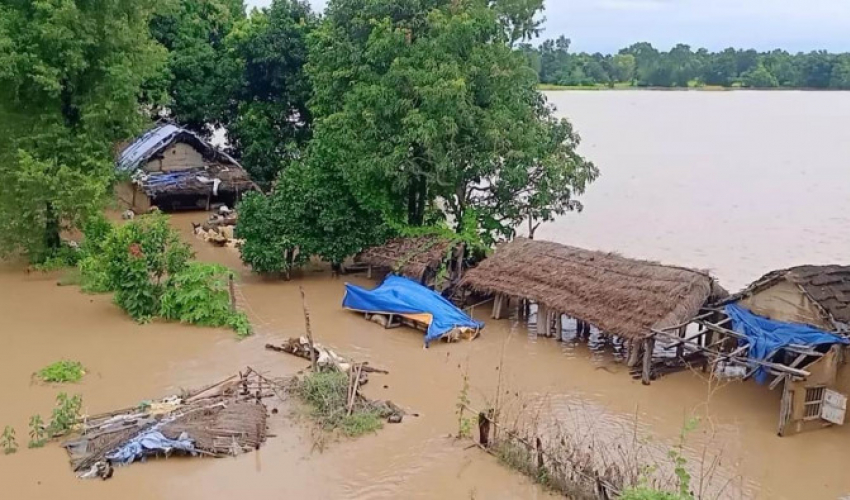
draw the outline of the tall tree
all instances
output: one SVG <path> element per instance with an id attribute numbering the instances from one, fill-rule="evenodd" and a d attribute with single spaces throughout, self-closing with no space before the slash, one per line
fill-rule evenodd
<path id="1" fill-rule="evenodd" d="M 150 36 L 148 21 L 155 6 L 152 0 L 57 0 L 53 1 L 5 0 L 0 5 L 0 186 L 0 253 L 24 252 L 34 260 L 42 259 L 58 246 L 60 230 L 78 226 L 87 215 L 98 208 L 112 174 L 112 149 L 117 141 L 130 137 L 140 129 L 145 120 L 138 105 L 143 84 L 163 69 L 165 52 Z"/>
<path id="2" fill-rule="evenodd" d="M 481 224 L 510 235 L 514 219 L 506 215 L 517 198 L 504 199 L 524 190 L 549 192 L 532 200 L 564 210 L 572 208 L 571 195 L 582 192 L 586 183 L 596 177 L 596 168 L 575 153 L 575 137 L 554 141 L 540 141 L 558 135 L 552 130 L 568 126 L 555 118 L 536 87 L 537 79 L 522 54 L 512 45 L 535 30 L 534 16 L 542 7 L 542 0 L 438 0 L 395 2 L 387 0 L 332 0 L 324 22 L 313 39 L 308 71 L 314 82 L 315 96 L 312 105 L 316 120 L 314 141 L 343 161 L 342 178 L 354 194 L 354 198 L 397 224 L 422 225 L 427 207 L 440 198 L 454 221 L 462 221 L 467 210 L 477 211 Z"/>
<path id="3" fill-rule="evenodd" d="M 226 101 L 227 94 L 225 90 L 233 86 L 233 71 L 224 62 L 224 40 L 238 22 L 245 18 L 243 0 L 162 0 L 160 7 L 150 23 L 151 33 L 168 51 L 168 70 L 148 83 L 149 91 L 163 91 L 170 99 L 157 111 L 202 134 L 210 135 Z"/>
<path id="4" fill-rule="evenodd" d="M 269 8 L 254 11 L 246 22 L 240 24 L 226 40 L 227 60 L 223 65 L 233 77 L 230 88 L 220 90 L 226 98 L 219 121 L 227 129 L 229 142 L 233 153 L 239 158 L 260 185 L 269 186 L 283 166 L 302 156 L 302 151 L 311 135 L 312 118 L 307 105 L 312 93 L 304 68 L 307 60 L 307 38 L 318 22 L 305 0 L 273 0 Z"/>

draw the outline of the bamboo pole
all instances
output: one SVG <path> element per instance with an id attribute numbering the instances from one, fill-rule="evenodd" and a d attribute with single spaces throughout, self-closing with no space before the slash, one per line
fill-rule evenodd
<path id="1" fill-rule="evenodd" d="M 305 294 L 303 287 L 299 285 L 299 289 L 302 301 L 302 305 L 305 322 L 306 333 L 310 350 L 311 368 L 313 372 L 317 372 L 317 362 L 316 355 L 310 321 L 310 317 Z"/>
<path id="2" fill-rule="evenodd" d="M 644 354 L 643 358 L 642 381 L 642 385 L 650 385 L 651 381 L 652 356 L 655 343 L 655 337 L 653 335 L 644 340 Z"/>

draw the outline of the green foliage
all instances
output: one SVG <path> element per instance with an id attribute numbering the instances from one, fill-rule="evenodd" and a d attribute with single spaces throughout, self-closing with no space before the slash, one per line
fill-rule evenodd
<path id="1" fill-rule="evenodd" d="M 50 423 L 47 428 L 47 434 L 52 438 L 58 437 L 63 435 L 74 428 L 81 416 L 82 404 L 82 398 L 79 394 L 70 397 L 65 393 L 58 393 L 56 401 L 56 406 L 53 410 Z"/>
<path id="2" fill-rule="evenodd" d="M 713 53 L 703 48 L 694 51 L 689 45 L 679 44 L 667 52 L 659 51 L 649 43 L 641 42 L 622 49 L 617 54 L 585 53 L 570 53 L 571 41 L 564 36 L 556 40 L 545 40 L 538 48 L 529 44 L 521 45 L 521 50 L 543 84 L 573 87 L 615 86 L 619 84 L 647 87 L 678 87 L 705 86 L 771 88 L 777 87 L 794 88 L 823 88 L 850 89 L 850 53 L 830 54 L 822 51 L 792 54 L 782 50 L 763 52 L 730 48 Z"/>
<path id="3" fill-rule="evenodd" d="M 383 426 L 380 415 L 376 410 L 355 405 L 351 415 L 347 413 L 348 401 L 349 374 L 335 371 L 309 373 L 299 381 L 297 391 L 302 400 L 310 406 L 311 416 L 327 431 L 338 429 L 349 437 L 355 437 L 378 430 Z"/>
<path id="4" fill-rule="evenodd" d="M 164 49 L 151 39 L 147 23 L 156 1 L 67 0 L 46 2 L 4 2 L 0 7 L 0 185 L 0 231 L 4 236 L 0 242 L 0 254 L 23 253 L 36 263 L 44 262 L 59 245 L 61 230 L 78 228 L 87 216 L 101 208 L 112 173 L 112 149 L 115 143 L 134 135 L 143 125 L 144 119 L 138 108 L 142 83 L 159 71 L 165 55 Z"/>
<path id="5" fill-rule="evenodd" d="M 323 23 L 311 38 L 308 72 L 313 82 L 315 95 L 311 105 L 316 121 L 310 153 L 323 158 L 310 166 L 321 168 L 365 212 L 375 212 L 392 224 L 423 225 L 428 207 L 441 198 L 454 221 L 462 221 L 467 210 L 477 210 L 481 228 L 494 236 L 511 234 L 517 215 L 525 210 L 525 217 L 574 209 L 572 195 L 580 193 L 596 175 L 596 168 L 575 153 L 577 138 L 567 123 L 555 119 L 536 87 L 537 79 L 522 52 L 514 49 L 512 43 L 535 30 L 534 15 L 542 8 L 542 1 L 456 2 L 449 0 L 407 4 L 402 8 L 392 1 L 354 0 L 330 4 Z"/>
<path id="6" fill-rule="evenodd" d="M 226 268 L 217 264 L 189 263 L 184 269 L 168 277 L 161 300 L 161 314 L 164 318 L 197 325 L 217 327 L 229 327 L 235 330 L 240 338 L 251 334 L 250 325 L 245 314 L 231 309 L 228 287 L 228 278 L 232 273 Z"/>
<path id="7" fill-rule="evenodd" d="M 0 436 L 0 447 L 2 447 L 4 454 L 7 455 L 12 454 L 16 452 L 18 447 L 17 442 L 15 436 L 15 431 L 12 427 L 7 425 L 4 429 L 3 433 Z"/>
<path id="8" fill-rule="evenodd" d="M 71 361 L 63 360 L 51 364 L 38 371 L 36 375 L 42 381 L 50 383 L 58 383 L 79 382 L 85 374 L 85 370 L 82 364 L 76 361 Z"/>
<path id="9" fill-rule="evenodd" d="M 244 241 L 240 248 L 242 260 L 256 272 L 266 274 L 285 272 L 294 264 L 288 257 L 293 254 L 295 248 L 290 239 L 291 232 L 287 225 L 289 215 L 285 211 L 280 205 L 287 203 L 282 197 L 273 194 L 268 196 L 258 193 L 247 193 L 237 207 L 240 215 L 236 231 L 236 236 Z"/>
<path id="10" fill-rule="evenodd" d="M 146 81 L 147 95 L 155 100 L 162 94 L 169 96 L 157 112 L 166 113 L 182 124 L 198 132 L 205 132 L 208 124 L 215 122 L 225 101 L 224 90 L 234 85 L 231 68 L 226 64 L 225 51 L 225 40 L 236 24 L 245 19 L 243 0 L 165 0 L 150 21 L 150 30 L 154 38 L 168 50 L 167 70 Z"/>
<path id="11" fill-rule="evenodd" d="M 310 10 L 309 3 L 302 0 L 273 0 L 268 8 L 253 11 L 248 19 L 238 24 L 226 39 L 225 65 L 234 81 L 224 96 L 226 100 L 219 119 L 227 129 L 229 142 L 233 152 L 261 186 L 268 187 L 286 165 L 300 157 L 304 147 L 311 136 L 312 116 L 307 106 L 312 90 L 304 70 L 307 59 L 307 37 L 315 28 L 317 19 Z"/>
<path id="12" fill-rule="evenodd" d="M 179 234 L 171 227 L 167 216 L 157 213 L 138 217 L 112 231 L 102 244 L 102 252 L 97 259 L 102 266 L 92 265 L 95 277 L 101 268 L 105 273 L 105 288 L 115 292 L 114 301 L 138 322 L 146 322 L 159 314 L 161 297 L 165 290 L 165 279 L 176 274 L 185 269 L 192 254 L 190 247 L 180 239 Z"/>
<path id="13" fill-rule="evenodd" d="M 619 498 L 621 500 L 689 500 L 694 497 L 688 496 L 683 496 L 677 493 L 664 491 L 655 489 L 645 486 L 640 486 L 632 488 L 626 489 Z"/>
<path id="14" fill-rule="evenodd" d="M 30 440 L 28 444 L 28 448 L 41 448 L 47 441 L 47 434 L 44 423 L 40 415 L 34 415 L 30 418 L 29 425 L 29 434 Z"/>
<path id="15" fill-rule="evenodd" d="M 469 396 L 469 382 L 468 375 L 464 372 L 463 381 L 463 385 L 461 390 L 458 395 L 458 399 L 456 405 L 456 413 L 458 417 L 458 428 L 457 439 L 472 438 L 472 419 L 464 416 L 470 403 Z"/>
<path id="16" fill-rule="evenodd" d="M 47 272 L 66 268 L 76 266 L 81 258 L 81 254 L 78 249 L 63 241 L 59 246 L 48 251 L 47 255 L 41 262 L 34 265 L 33 268 L 38 271 Z"/>

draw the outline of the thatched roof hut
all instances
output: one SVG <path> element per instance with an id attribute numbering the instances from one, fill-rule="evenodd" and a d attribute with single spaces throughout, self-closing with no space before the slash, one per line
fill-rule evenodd
<path id="1" fill-rule="evenodd" d="M 355 259 L 359 262 L 374 267 L 388 268 L 395 272 L 416 280 L 421 281 L 429 276 L 434 276 L 447 256 L 452 244 L 449 240 L 436 236 L 421 236 L 417 237 L 397 238 L 388 240 L 385 244 L 367 249 L 360 253 Z"/>
<path id="2" fill-rule="evenodd" d="M 779 321 L 808 324 L 825 329 L 846 332 L 850 331 L 850 266 L 834 265 L 807 265 L 773 271 L 756 280 L 742 291 L 728 298 L 724 303 L 739 302 L 757 314 Z"/>
<path id="3" fill-rule="evenodd" d="M 658 263 L 626 258 L 616 254 L 581 249 L 551 242 L 519 238 L 498 247 L 493 255 L 468 272 L 461 282 L 461 286 L 479 292 L 529 300 L 594 325 L 605 332 L 630 339 L 641 339 L 651 335 L 653 329 L 664 328 L 684 323 L 695 317 L 705 304 L 726 295 L 725 291 L 706 273 L 680 267 L 666 266 Z"/>

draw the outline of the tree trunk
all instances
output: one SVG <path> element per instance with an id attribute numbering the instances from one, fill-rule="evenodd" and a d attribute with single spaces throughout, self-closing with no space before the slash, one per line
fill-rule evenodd
<path id="1" fill-rule="evenodd" d="M 58 249 L 61 244 L 59 219 L 53 207 L 52 203 L 47 203 L 46 208 L 45 243 L 47 251 Z"/>

